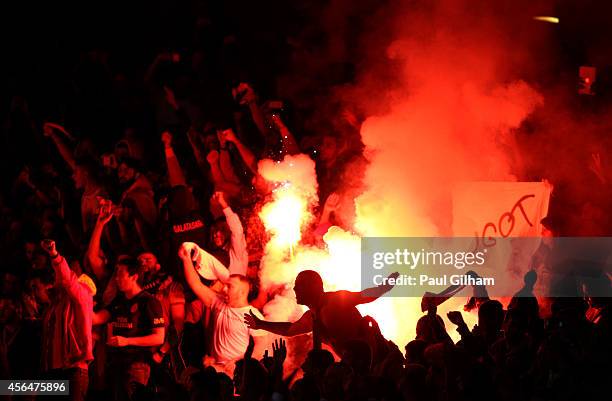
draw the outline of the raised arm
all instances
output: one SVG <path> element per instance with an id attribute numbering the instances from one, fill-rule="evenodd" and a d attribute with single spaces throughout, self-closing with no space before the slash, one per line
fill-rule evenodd
<path id="1" fill-rule="evenodd" d="M 111 201 L 103 200 L 101 203 L 99 212 L 96 223 L 93 230 L 85 256 L 85 258 L 92 270 L 95 276 L 98 280 L 102 280 L 106 278 L 107 274 L 105 267 L 105 262 L 102 257 L 101 246 L 101 239 L 105 226 L 113 218 L 113 205 Z"/>
<path id="2" fill-rule="evenodd" d="M 245 323 L 250 329 L 267 331 L 275 334 L 289 337 L 308 333 L 312 331 L 313 327 L 312 315 L 310 311 L 306 311 L 296 322 L 271 322 L 260 319 L 251 311 L 244 314 L 244 319 Z"/>
<path id="3" fill-rule="evenodd" d="M 164 150 L 168 174 L 168 180 L 171 187 L 182 185 L 186 185 L 186 180 L 182 169 L 174 151 L 172 145 L 172 140 L 173 138 L 171 133 L 167 131 L 162 133 L 161 139 L 164 146 Z"/>
<path id="4" fill-rule="evenodd" d="M 172 60 L 172 54 L 167 52 L 162 53 L 158 54 L 151 64 L 150 64 L 145 73 L 144 78 L 144 83 L 151 84 L 158 69 L 161 63 Z"/>
<path id="5" fill-rule="evenodd" d="M 242 224 L 238 215 L 232 211 L 232 210 L 225 199 L 223 192 L 215 192 L 212 199 L 220 204 L 231 232 L 231 237 L 232 247 L 235 251 L 240 252 L 244 249 L 246 252 L 246 241 Z"/>
<path id="6" fill-rule="evenodd" d="M 283 151 L 283 153 L 292 155 L 300 153 L 299 147 L 293 135 L 284 123 L 278 114 L 272 114 L 270 118 L 271 122 L 273 123 L 277 130 L 280 135 L 281 146 Z"/>
<path id="7" fill-rule="evenodd" d="M 394 272 L 387 277 L 386 284 L 382 284 L 376 287 L 369 288 L 364 290 L 359 293 L 359 297 L 356 298 L 355 304 L 362 304 L 369 303 L 374 301 L 391 290 L 396 284 L 387 284 L 390 282 L 394 282 L 399 276 L 399 272 Z"/>
<path id="8" fill-rule="evenodd" d="M 588 166 L 590 171 L 594 173 L 599 180 L 601 184 L 605 185 L 608 181 L 606 174 L 606 170 L 602 166 L 601 155 L 597 152 L 591 154 L 591 158 Z"/>
<path id="9" fill-rule="evenodd" d="M 222 174 L 219 163 L 220 155 L 217 150 L 212 150 L 207 154 L 206 159 L 210 165 L 211 178 L 213 182 L 215 188 L 219 188 L 223 186 L 224 182 L 223 174 Z"/>
<path id="10" fill-rule="evenodd" d="M 51 123 L 45 123 L 43 126 L 43 132 L 45 136 L 50 137 L 53 141 L 60 155 L 68 165 L 72 171 L 76 171 L 76 162 L 72 150 L 67 146 L 59 135 L 57 131 L 61 131 L 68 136 L 67 132 L 64 128 L 59 125 Z"/>
<path id="11" fill-rule="evenodd" d="M 32 181 L 30 175 L 30 170 L 29 166 L 25 166 L 20 173 L 16 180 L 15 185 L 22 184 L 31 190 L 34 195 L 41 201 L 45 204 L 50 205 L 58 202 L 59 196 L 55 199 L 53 199 L 44 192 L 39 189 Z"/>
<path id="12" fill-rule="evenodd" d="M 256 158 L 249 148 L 244 145 L 237 137 L 232 129 L 228 129 L 223 131 L 221 135 L 224 139 L 226 141 L 234 144 L 244 162 L 253 174 L 257 174 L 257 160 Z"/>
<path id="13" fill-rule="evenodd" d="M 41 247 L 48 253 L 51 259 L 53 268 L 55 272 L 55 280 L 57 284 L 65 289 L 70 297 L 81 302 L 88 302 L 93 309 L 93 292 L 79 282 L 77 276 L 70 268 L 64 257 L 63 257 L 57 252 L 55 242 L 52 240 L 43 240 L 41 243 Z"/>
<path id="14" fill-rule="evenodd" d="M 462 316 L 461 312 L 457 311 L 449 311 L 447 314 L 449 321 L 457 326 L 457 331 L 461 336 L 466 341 L 467 337 L 471 337 L 471 333 L 469 329 Z"/>
<path id="15" fill-rule="evenodd" d="M 106 306 L 110 305 L 117 295 L 118 291 L 119 291 L 116 282 L 116 272 L 117 274 L 116 267 L 113 272 L 103 293 L 102 300 L 102 304 Z"/>
<path id="16" fill-rule="evenodd" d="M 227 183 L 231 183 L 235 185 L 239 185 L 240 181 L 236 175 L 227 144 L 227 141 L 225 132 L 229 130 L 222 131 L 217 131 L 217 137 L 219 141 L 220 145 L 219 154 L 219 166 L 223 179 Z"/>
<path id="17" fill-rule="evenodd" d="M 477 337 L 472 333 L 467 325 L 464 321 L 461 312 L 457 311 L 450 311 L 446 314 L 449 321 L 457 326 L 456 330 L 460 334 L 463 345 L 464 348 L 473 355 L 480 356 L 487 352 L 487 348 L 482 342 L 478 341 Z"/>
<path id="18" fill-rule="evenodd" d="M 246 105 L 249 109 L 252 119 L 257 128 L 262 135 L 266 134 L 265 118 L 257 102 L 257 97 L 252 87 L 246 83 L 240 83 L 237 87 L 232 90 L 233 97 L 241 105 Z"/>
<path id="19" fill-rule="evenodd" d="M 184 244 L 180 247 L 178 255 L 182 262 L 183 263 L 185 280 L 194 293 L 203 303 L 206 307 L 210 307 L 212 305 L 215 298 L 217 296 L 215 292 L 201 282 L 199 276 L 195 270 L 191 257 L 190 252 Z"/>
<path id="20" fill-rule="evenodd" d="M 319 222 L 314 232 L 318 240 L 322 241 L 323 236 L 333 224 L 332 218 L 332 214 L 336 211 L 339 205 L 340 199 L 339 195 L 335 193 L 331 193 L 325 201 L 324 206 L 319 219 Z"/>
<path id="21" fill-rule="evenodd" d="M 239 184 L 235 182 L 229 181 L 225 179 L 220 165 L 220 155 L 217 150 L 213 150 L 208 153 L 207 158 L 208 163 L 209 161 L 212 182 L 215 190 L 218 191 L 222 191 L 227 193 L 236 194 L 240 193 L 241 188 Z"/>
<path id="22" fill-rule="evenodd" d="M 192 149 L 194 156 L 199 167 L 204 171 L 206 168 L 206 164 L 207 160 L 203 153 L 199 147 L 199 141 L 200 135 L 194 128 L 190 128 L 187 134 L 189 143 Z"/>

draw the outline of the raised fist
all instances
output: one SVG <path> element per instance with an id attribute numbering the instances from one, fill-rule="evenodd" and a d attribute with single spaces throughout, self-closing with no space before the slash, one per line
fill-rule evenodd
<path id="1" fill-rule="evenodd" d="M 211 201 L 216 202 L 221 206 L 221 208 L 225 209 L 228 205 L 225 199 L 224 194 L 223 192 L 218 191 L 214 193 L 211 199 Z"/>
<path id="2" fill-rule="evenodd" d="M 237 87 L 232 90 L 233 97 L 237 101 L 242 105 L 248 104 L 256 100 L 256 96 L 254 90 L 249 84 L 245 83 L 240 83 Z"/>
<path id="3" fill-rule="evenodd" d="M 219 152 L 216 150 L 212 150 L 207 154 L 206 158 L 209 163 L 210 164 L 214 164 L 218 163 L 219 159 Z"/>
<path id="4" fill-rule="evenodd" d="M 161 140 L 165 147 L 166 148 L 170 148 L 172 145 L 172 138 L 173 140 L 172 134 L 168 131 L 164 131 L 161 136 Z"/>
<path id="5" fill-rule="evenodd" d="M 64 127 L 58 124 L 49 122 L 45 122 L 43 125 L 43 134 L 46 136 L 50 136 L 53 134 L 54 130 L 57 130 L 61 132 L 67 136 L 70 137 L 70 136 L 67 131 Z"/>
<path id="6" fill-rule="evenodd" d="M 231 128 L 218 132 L 218 138 L 222 145 L 223 146 L 226 142 L 230 142 L 235 143 L 237 140 L 236 136 L 234 132 Z"/>
<path id="7" fill-rule="evenodd" d="M 451 311 L 447 313 L 447 315 L 448 319 L 454 324 L 458 326 L 465 324 L 462 316 L 461 312 L 457 311 Z"/>
<path id="8" fill-rule="evenodd" d="M 110 221 L 114 215 L 115 209 L 112 201 L 101 198 L 99 200 L 99 210 L 97 220 L 98 223 L 104 225 Z"/>
<path id="9" fill-rule="evenodd" d="M 328 197 L 325 202 L 324 208 L 331 212 L 332 211 L 336 210 L 339 205 L 340 201 L 340 197 L 339 195 L 335 193 L 331 193 Z"/>
<path id="10" fill-rule="evenodd" d="M 57 255 L 56 245 L 54 241 L 50 239 L 46 239 L 42 241 L 41 242 L 41 248 L 51 256 L 53 256 Z"/>
<path id="11" fill-rule="evenodd" d="M 181 245 L 178 252 L 178 255 L 181 260 L 184 260 L 191 259 L 191 251 L 190 247 L 186 244 L 185 243 Z"/>

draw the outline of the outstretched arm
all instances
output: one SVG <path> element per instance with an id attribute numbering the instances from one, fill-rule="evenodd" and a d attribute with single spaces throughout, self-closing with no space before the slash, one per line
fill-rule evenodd
<path id="1" fill-rule="evenodd" d="M 313 328 L 312 316 L 310 311 L 305 312 L 299 320 L 295 322 L 271 322 L 260 319 L 251 311 L 250 313 L 244 315 L 245 323 L 250 329 L 267 331 L 275 334 L 290 337 L 311 332 Z"/>
<path id="2" fill-rule="evenodd" d="M 199 277 L 194 268 L 190 253 L 186 246 L 183 244 L 179 250 L 179 256 L 183 263 L 185 279 L 187 283 L 195 294 L 203 303 L 206 307 L 210 307 L 212 305 L 215 298 L 217 296 L 215 292 L 201 282 Z"/>
<path id="3" fill-rule="evenodd" d="M 399 277 L 399 273 L 395 272 L 388 276 L 386 282 L 387 284 L 383 284 L 376 287 L 369 288 L 364 290 L 359 293 L 359 298 L 356 299 L 356 304 L 362 304 L 369 303 L 374 301 L 391 290 L 396 284 L 388 284 L 390 282 L 394 282 L 397 277 Z"/>

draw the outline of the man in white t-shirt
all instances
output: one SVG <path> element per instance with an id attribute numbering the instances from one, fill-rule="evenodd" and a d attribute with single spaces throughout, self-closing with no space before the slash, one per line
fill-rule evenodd
<path id="1" fill-rule="evenodd" d="M 246 277 L 238 274 L 231 274 L 225 282 L 225 299 L 202 283 L 194 267 L 189 248 L 182 245 L 178 252 L 183 263 L 185 278 L 189 286 L 205 307 L 210 308 L 214 318 L 214 330 L 212 342 L 211 353 L 217 368 L 230 364 L 242 358 L 249 343 L 249 336 L 262 336 L 268 334 L 264 331 L 249 329 L 244 322 L 243 314 L 251 312 L 260 317 L 261 313 L 255 308 L 249 305 L 248 300 L 250 285 Z"/>

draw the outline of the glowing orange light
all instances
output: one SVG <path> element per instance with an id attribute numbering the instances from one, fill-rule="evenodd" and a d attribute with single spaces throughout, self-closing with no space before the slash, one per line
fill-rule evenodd
<path id="1" fill-rule="evenodd" d="M 289 291 L 297 275 L 302 270 L 315 270 L 321 275 L 326 292 L 339 290 L 358 291 L 362 290 L 361 275 L 361 240 L 359 235 L 331 226 L 323 237 L 324 247 L 307 246 L 300 243 L 303 231 L 313 219 L 312 209 L 317 204 L 314 162 L 305 155 L 287 156 L 280 162 L 266 161 L 260 165 L 260 173 L 268 181 L 276 185 L 272 198 L 261 210 L 260 217 L 272 239 L 267 243 L 262 263 L 262 287 L 284 284 Z M 420 309 L 420 298 L 383 297 L 371 303 L 357 306 L 362 315 L 372 316 L 377 322 L 384 336 L 402 346 L 414 338 L 416 322 L 423 314 Z M 390 228 L 380 221 L 388 221 L 386 208 L 382 207 L 379 199 L 360 198 L 357 227 L 363 235 L 389 234 Z M 287 320 L 294 301 L 289 301 L 289 292 L 278 298 L 275 311 L 265 316 L 274 320 Z M 438 313 L 444 317 L 449 310 L 461 310 L 466 299 L 451 299 L 440 307 Z M 476 320 L 475 314 L 464 314 L 465 322 L 471 326 Z M 458 341 L 459 335 L 453 330 L 448 330 L 452 338 Z M 414 226 L 426 226 L 418 221 Z M 267 310 L 275 309 L 274 305 Z"/>
<path id="2" fill-rule="evenodd" d="M 260 213 L 260 217 L 264 223 L 265 227 L 272 235 L 273 246 L 284 248 L 295 246 L 301 238 L 301 227 L 305 220 L 307 213 L 307 201 L 299 196 L 289 185 L 284 186 L 274 191 L 274 201 L 265 205 Z"/>
<path id="3" fill-rule="evenodd" d="M 532 19 L 539 21 L 547 22 L 551 23 L 558 24 L 560 20 L 556 17 L 546 16 L 536 16 Z"/>
<path id="4" fill-rule="evenodd" d="M 272 200 L 263 207 L 259 215 L 266 229 L 271 235 L 271 240 L 266 246 L 267 252 L 281 253 L 289 249 L 293 255 L 293 248 L 300 242 L 302 230 L 313 216 L 310 210 L 316 202 L 317 183 L 314 162 L 305 155 L 289 156 L 284 157 L 282 161 L 262 160 L 259 165 L 259 172 L 263 178 L 275 186 L 272 195 Z"/>

